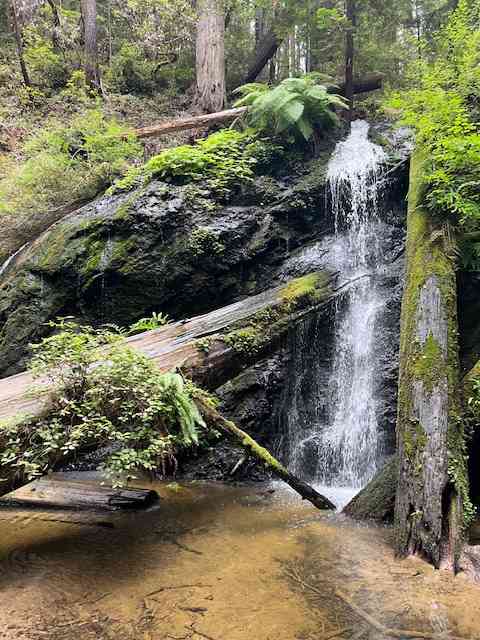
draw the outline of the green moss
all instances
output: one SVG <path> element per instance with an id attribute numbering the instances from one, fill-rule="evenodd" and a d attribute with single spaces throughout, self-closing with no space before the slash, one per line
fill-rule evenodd
<path id="1" fill-rule="evenodd" d="M 225 343 L 244 355 L 250 355 L 257 354 L 274 341 L 286 333 L 291 323 L 293 314 L 300 311 L 316 305 L 327 299 L 330 294 L 328 275 L 320 272 L 316 272 L 294 280 L 281 289 L 276 303 L 258 312 L 248 320 L 247 327 L 244 322 L 233 328 L 223 339 Z"/>
<path id="2" fill-rule="evenodd" d="M 189 252 L 194 258 L 209 257 L 217 257 L 222 255 L 225 251 L 225 246 L 218 238 L 217 234 L 208 228 L 200 227 L 192 232 L 188 240 L 188 248 Z"/>
<path id="3" fill-rule="evenodd" d="M 315 297 L 326 285 L 328 281 L 326 275 L 316 272 L 291 281 L 280 291 L 280 297 L 285 303 L 292 304 L 297 304 L 302 301 L 307 302 L 315 302 Z"/>
<path id="4" fill-rule="evenodd" d="M 431 393 L 438 384 L 440 380 L 444 379 L 445 375 L 445 368 L 442 351 L 439 344 L 430 333 L 423 347 L 419 347 L 419 352 L 413 365 L 412 369 L 415 379 L 422 380 L 427 390 Z"/>

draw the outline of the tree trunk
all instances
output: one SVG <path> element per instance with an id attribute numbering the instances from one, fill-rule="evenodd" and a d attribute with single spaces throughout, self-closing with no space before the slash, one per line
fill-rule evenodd
<path id="1" fill-rule="evenodd" d="M 246 84 L 254 82 L 260 74 L 266 65 L 273 57 L 277 52 L 282 42 L 278 37 L 274 29 L 270 29 L 264 36 L 261 42 L 256 46 L 256 56 L 254 61 L 248 71 L 243 83 Z"/>
<path id="2" fill-rule="evenodd" d="M 225 104 L 225 65 L 224 42 L 225 24 L 224 15 L 220 5 L 221 0 L 200 0 L 196 44 L 196 101 L 199 108 L 202 112 L 209 113 L 221 111 Z"/>
<path id="3" fill-rule="evenodd" d="M 346 0 L 346 16 L 348 23 L 346 34 L 345 65 L 345 97 L 349 105 L 349 110 L 348 117 L 350 121 L 353 119 L 354 99 L 354 56 L 355 50 L 354 33 L 356 25 L 356 13 L 355 0 Z"/>
<path id="4" fill-rule="evenodd" d="M 97 33 L 97 11 L 96 0 L 82 0 L 82 11 L 84 27 L 84 66 L 86 81 L 91 88 L 97 91 L 100 89 L 100 82 L 98 66 Z"/>
<path id="5" fill-rule="evenodd" d="M 268 450 L 261 446 L 245 432 L 235 425 L 233 422 L 226 419 L 202 397 L 196 396 L 195 401 L 206 422 L 210 425 L 234 438 L 248 453 L 272 472 L 272 473 L 291 487 L 305 500 L 310 501 L 316 508 L 333 510 L 337 507 L 327 498 L 318 493 L 315 489 L 289 472 L 281 463 L 272 456 Z"/>
<path id="6" fill-rule="evenodd" d="M 31 87 L 31 83 L 28 71 L 24 57 L 23 39 L 19 22 L 17 8 L 16 4 L 16 0 L 11 0 L 11 10 L 12 20 L 14 31 L 16 43 L 17 53 L 19 60 L 21 71 L 23 78 L 24 84 L 27 88 Z"/>
<path id="7" fill-rule="evenodd" d="M 396 549 L 399 556 L 418 553 L 430 559 L 436 567 L 445 566 L 456 569 L 461 549 L 464 501 L 468 499 L 468 480 L 464 457 L 465 445 L 463 427 L 460 421 L 457 302 L 455 260 L 449 253 L 445 229 L 432 219 L 422 206 L 424 158 L 418 150 L 412 159 L 408 217 L 406 286 L 402 304 L 398 420 L 397 425 L 397 444 L 399 460 L 399 477 L 395 511 Z"/>

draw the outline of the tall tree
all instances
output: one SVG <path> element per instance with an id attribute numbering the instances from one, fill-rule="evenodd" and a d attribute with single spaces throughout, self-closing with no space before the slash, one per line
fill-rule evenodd
<path id="1" fill-rule="evenodd" d="M 196 101 L 200 111 L 208 113 L 221 111 L 225 103 L 225 47 L 224 43 L 225 33 L 225 19 L 222 0 L 199 0 L 198 7 L 199 12 L 196 42 Z"/>
<path id="2" fill-rule="evenodd" d="M 31 87 L 31 82 L 25 60 L 22 31 L 17 8 L 16 0 L 11 0 L 11 6 L 10 4 L 12 20 L 16 43 L 17 52 L 24 83 L 26 87 Z"/>
<path id="3" fill-rule="evenodd" d="M 354 99 L 354 65 L 355 45 L 354 32 L 356 25 L 356 11 L 355 0 L 346 0 L 346 16 L 348 23 L 346 31 L 345 67 L 345 96 L 349 105 L 349 118 L 351 121 L 353 117 Z"/>
<path id="4" fill-rule="evenodd" d="M 97 30 L 97 4 L 96 0 L 82 0 L 82 12 L 84 28 L 84 67 L 87 84 L 93 89 L 98 90 L 100 87 L 100 81 L 98 65 Z"/>

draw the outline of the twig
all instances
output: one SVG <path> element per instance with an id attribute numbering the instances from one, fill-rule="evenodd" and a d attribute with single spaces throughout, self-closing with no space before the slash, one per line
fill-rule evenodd
<path id="1" fill-rule="evenodd" d="M 213 585 L 208 585 L 199 583 L 201 584 L 191 584 L 172 586 L 167 586 L 161 587 L 145 595 L 144 597 L 147 598 L 167 590 L 172 590 L 188 588 L 211 588 Z"/>
<path id="2" fill-rule="evenodd" d="M 203 552 L 194 549 L 186 546 L 176 540 L 172 539 L 169 541 L 183 550 L 197 555 L 203 555 Z"/>
<path id="3" fill-rule="evenodd" d="M 187 629 L 191 629 L 191 631 L 195 634 L 206 639 L 207 640 L 216 640 L 216 639 L 204 633 L 199 631 L 194 627 L 195 623 L 196 622 L 193 623 L 184 627 Z"/>

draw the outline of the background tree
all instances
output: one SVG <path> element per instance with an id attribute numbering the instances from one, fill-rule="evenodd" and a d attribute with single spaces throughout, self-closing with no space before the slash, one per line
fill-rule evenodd
<path id="1" fill-rule="evenodd" d="M 201 0 L 198 4 L 198 20 L 196 44 L 196 101 L 200 110 L 204 112 L 214 112 L 222 110 L 225 103 L 225 48 L 224 44 L 225 28 L 225 18 L 222 4 L 222 0 Z"/>
<path id="2" fill-rule="evenodd" d="M 98 61 L 97 36 L 97 4 L 96 0 L 82 0 L 82 13 L 84 29 L 84 66 L 86 82 L 93 89 L 99 90 L 100 86 L 100 81 Z"/>

